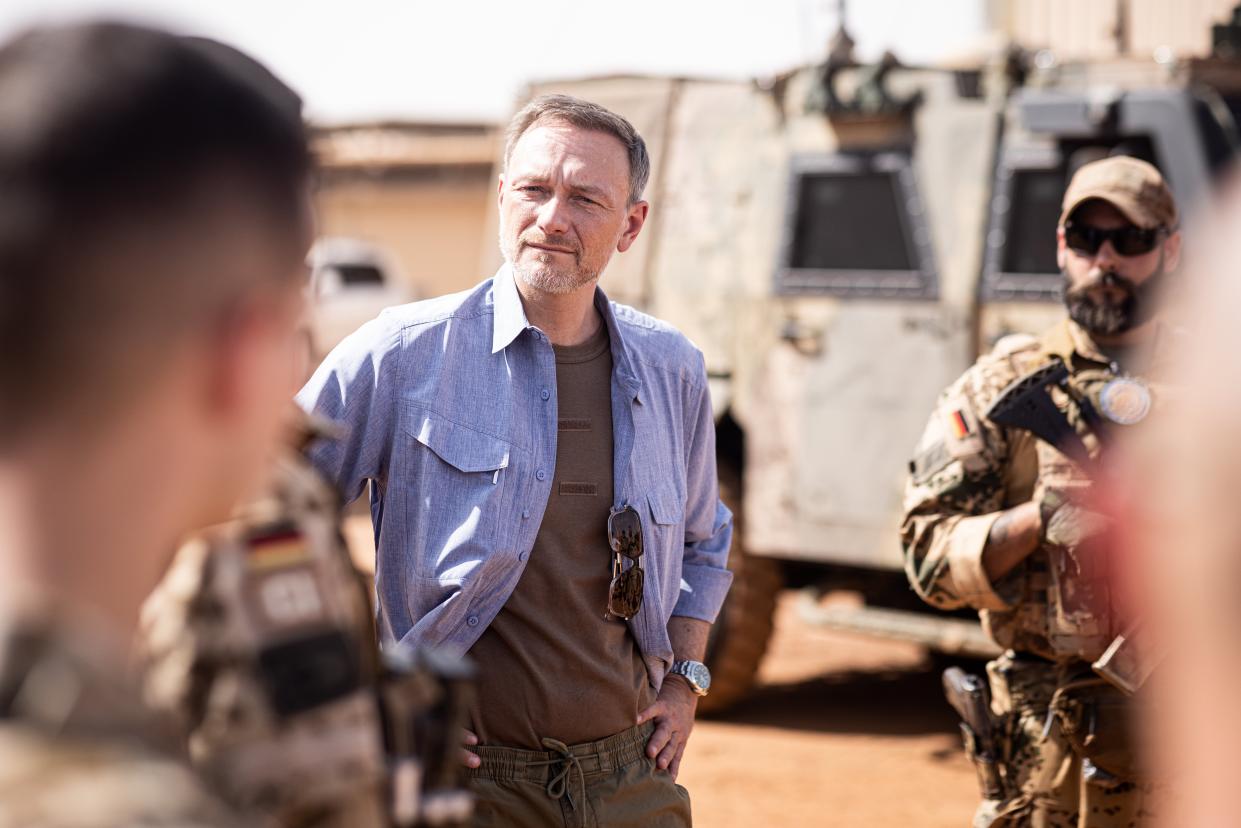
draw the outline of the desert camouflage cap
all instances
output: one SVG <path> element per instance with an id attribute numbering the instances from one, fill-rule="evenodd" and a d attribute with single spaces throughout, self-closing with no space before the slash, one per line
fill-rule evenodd
<path id="1" fill-rule="evenodd" d="M 1081 167 L 1072 178 L 1064 196 L 1060 224 L 1064 224 L 1073 211 L 1084 202 L 1091 199 L 1101 199 L 1113 205 L 1137 226 L 1146 229 L 1161 227 L 1174 228 L 1178 222 L 1177 208 L 1172 194 L 1159 171 L 1147 162 L 1129 156 L 1115 156 L 1092 162 Z"/>

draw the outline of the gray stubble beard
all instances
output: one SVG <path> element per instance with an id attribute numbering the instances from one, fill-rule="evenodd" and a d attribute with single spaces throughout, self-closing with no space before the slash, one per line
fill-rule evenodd
<path id="1" fill-rule="evenodd" d="M 504 258 L 523 282 L 541 292 L 551 295 L 564 295 L 575 291 L 589 284 L 596 283 L 600 275 L 589 273 L 578 266 L 567 270 L 556 268 L 548 262 L 542 262 L 533 267 L 518 262 L 518 253 L 520 249 L 520 242 L 516 240 L 510 245 L 501 226 L 499 244 Z"/>
<path id="2" fill-rule="evenodd" d="M 568 294 L 597 281 L 598 276 L 584 272 L 576 267 L 568 272 L 544 264 L 534 267 L 521 265 L 510 259 L 510 263 L 521 279 L 527 284 L 546 294 L 553 295 L 561 295 Z"/>

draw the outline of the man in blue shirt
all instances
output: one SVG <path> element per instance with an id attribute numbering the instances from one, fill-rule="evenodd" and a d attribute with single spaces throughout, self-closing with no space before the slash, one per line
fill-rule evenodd
<path id="1" fill-rule="evenodd" d="M 479 796 L 475 825 L 689 825 L 689 797 L 674 782 L 697 704 L 711 682 L 702 660 L 709 631 L 732 580 L 726 566 L 732 517 L 718 498 L 711 411 L 703 355 L 665 323 L 607 300 L 596 284 L 612 255 L 633 246 L 649 211 L 641 196 L 651 168 L 643 140 L 626 120 L 594 104 L 566 96 L 545 96 L 527 104 L 510 125 L 498 195 L 505 266 L 491 279 L 465 293 L 391 309 L 347 339 L 325 361 L 299 396 L 301 404 L 348 426 L 348 438 L 319 449 L 314 462 L 352 500 L 369 484 L 377 547 L 376 571 L 380 629 L 386 646 L 427 644 L 476 658 L 481 674 L 467 763 L 474 769 Z"/>

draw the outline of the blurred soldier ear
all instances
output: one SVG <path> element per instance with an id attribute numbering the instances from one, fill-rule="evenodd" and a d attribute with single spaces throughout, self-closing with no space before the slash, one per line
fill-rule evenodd
<path id="1" fill-rule="evenodd" d="M 1061 271 L 1065 270 L 1067 262 L 1067 247 L 1065 239 L 1065 231 L 1063 225 L 1057 227 L 1056 235 L 1057 241 L 1057 264 Z"/>
<path id="2" fill-rule="evenodd" d="M 205 379 L 205 403 L 212 414 L 223 419 L 248 421 L 256 410 L 261 411 L 277 400 L 293 396 L 299 383 L 296 321 L 303 311 L 301 291 L 291 289 L 263 293 L 242 300 L 220 320 L 210 335 L 203 351 L 206 362 Z"/>
<path id="3" fill-rule="evenodd" d="M 1163 243 L 1164 263 L 1164 269 L 1167 271 L 1175 271 L 1179 265 L 1182 245 L 1182 235 L 1181 230 L 1177 229 L 1171 231 Z"/>

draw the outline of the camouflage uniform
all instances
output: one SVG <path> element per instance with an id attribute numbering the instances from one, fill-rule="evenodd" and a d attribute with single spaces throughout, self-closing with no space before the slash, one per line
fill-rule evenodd
<path id="1" fill-rule="evenodd" d="M 162 583 L 144 605 L 140 643 L 146 668 L 145 694 L 150 705 L 173 715 L 188 736 L 191 757 L 237 808 L 288 826 L 371 826 L 387 824 L 384 809 L 385 762 L 382 726 L 373 688 L 377 671 L 372 617 L 365 586 L 351 566 L 340 537 L 336 497 L 298 453 L 289 452 L 278 461 L 272 495 L 247 507 L 234 521 L 203 533 L 183 546 Z"/>
<path id="2" fill-rule="evenodd" d="M 1099 550 L 1057 548 L 1045 543 L 1012 571 L 993 583 L 983 569 L 982 553 L 992 527 L 1002 511 L 1032 500 L 1071 502 L 1091 483 L 1083 470 L 1054 447 L 1024 430 L 1001 427 L 983 414 L 1010 383 L 1058 357 L 1068 366 L 1070 389 L 1099 408 L 1099 393 L 1119 372 L 1077 324 L 1067 320 L 1040 338 L 1016 335 L 1003 340 L 943 393 L 916 452 L 905 496 L 902 531 L 908 579 L 922 599 L 944 610 L 968 606 L 979 610 L 985 630 L 1007 652 L 988 666 L 993 704 L 1007 743 L 1002 747 L 1007 796 L 1003 803 L 984 803 L 977 822 L 987 825 L 988 811 L 1000 814 L 993 825 L 1079 826 L 1129 826 L 1150 806 L 1150 789 L 1134 766 L 1129 730 L 1131 700 L 1090 668 L 1122 629 L 1109 592 L 1110 581 Z M 1058 390 L 1051 396 L 1094 456 L 1100 447 L 1077 405 Z"/>
<path id="3" fill-rule="evenodd" d="M 51 614 L 13 622 L 0 633 L 0 828 L 114 828 L 120 826 L 199 828 L 246 825 L 206 791 L 161 733 L 150 713 L 138 705 L 136 690 L 117 678 L 126 674 L 120 659 L 109 660 L 100 655 L 109 649 L 88 626 L 58 626 L 42 620 Z"/>

